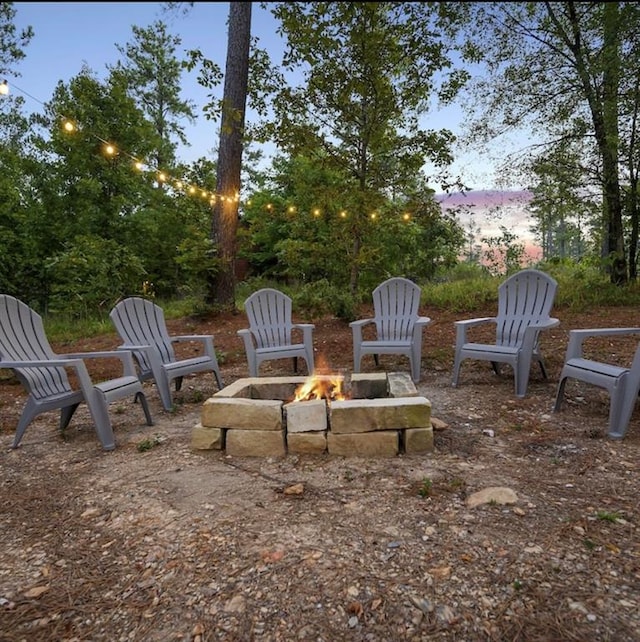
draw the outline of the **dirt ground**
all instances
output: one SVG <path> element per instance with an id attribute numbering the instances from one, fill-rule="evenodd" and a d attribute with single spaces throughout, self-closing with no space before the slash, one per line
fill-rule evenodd
<path id="1" fill-rule="evenodd" d="M 140 407 L 117 402 L 110 408 L 118 448 L 108 453 L 101 449 L 84 406 L 79 409 L 64 434 L 59 433 L 57 412 L 42 415 L 29 426 L 19 450 L 9 449 L 26 396 L 8 371 L 0 371 L 0 479 L 2 483 L 0 570 L 0 640 L 73 642 L 350 641 L 632 641 L 640 641 L 640 413 L 635 413 L 624 441 L 607 439 L 607 392 L 569 381 L 562 413 L 551 412 L 570 328 L 637 325 L 637 308 L 605 309 L 580 313 L 556 309 L 561 324 L 541 339 L 550 377 L 546 380 L 534 368 L 526 399 L 515 398 L 510 369 L 496 377 L 488 363 L 464 361 L 459 388 L 451 387 L 455 319 L 494 314 L 491 306 L 472 315 L 423 309 L 433 320 L 424 333 L 422 379 L 417 389 L 432 403 L 432 415 L 447 425 L 436 432 L 434 453 L 377 459 L 287 455 L 284 459 L 233 458 L 220 451 L 191 451 L 190 438 L 204 400 L 217 390 L 211 375 L 186 378 L 172 412 L 163 411 L 153 384 L 144 384 L 156 424 L 146 427 Z M 246 324 L 243 314 L 169 321 L 171 333 L 213 333 L 226 385 L 248 374 L 242 343 L 235 332 Z M 314 348 L 334 368 L 352 367 L 351 331 L 345 321 L 315 318 Z M 637 342 L 627 339 L 590 346 L 593 357 L 628 364 Z M 516 494 L 515 504 L 491 501 L 472 508 L 467 502 L 473 493 L 489 487 L 506 487 Z M 58 352 L 115 348 L 116 334 L 54 347 Z M 290 375 L 290 359 L 263 365 L 261 374 Z M 383 355 L 380 370 L 408 371 L 407 360 Z M 364 371 L 376 371 L 372 357 L 365 357 Z"/>

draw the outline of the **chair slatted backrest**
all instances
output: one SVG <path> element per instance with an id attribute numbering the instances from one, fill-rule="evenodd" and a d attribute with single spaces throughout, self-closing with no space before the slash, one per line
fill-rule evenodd
<path id="1" fill-rule="evenodd" d="M 8 361 L 44 361 L 57 358 L 46 337 L 41 316 L 24 303 L 9 295 L 0 295 L 0 359 Z M 35 399 L 42 399 L 69 392 L 71 388 L 65 369 L 61 367 L 35 368 L 21 367 L 12 369 Z"/>
<path id="2" fill-rule="evenodd" d="M 245 302 L 245 309 L 249 322 L 250 329 L 255 339 L 258 348 L 276 347 L 290 345 L 292 340 L 292 301 L 290 297 L 280 291 L 270 288 L 263 288 L 250 295 Z"/>
<path id="3" fill-rule="evenodd" d="M 508 278 L 499 286 L 498 295 L 498 313 L 496 329 L 496 341 L 497 345 L 516 346 L 522 342 L 526 328 L 536 321 L 550 318 L 558 283 L 551 277 L 537 269 L 522 270 Z"/>
<path id="4" fill-rule="evenodd" d="M 394 277 L 380 284 L 373 292 L 374 314 L 377 331 L 378 340 L 405 341 L 411 339 L 416 319 L 418 318 L 421 298 L 421 290 L 415 283 L 402 277 Z"/>
<path id="5" fill-rule="evenodd" d="M 166 325 L 163 309 L 151 301 L 138 297 L 130 297 L 121 301 L 115 306 L 110 314 L 112 320 L 120 336 L 124 342 L 133 345 L 148 345 L 155 346 L 158 350 L 163 363 L 170 363 L 175 361 L 175 352 Z M 144 352 L 137 352 L 136 356 L 144 370 L 149 370 L 150 366 Z"/>

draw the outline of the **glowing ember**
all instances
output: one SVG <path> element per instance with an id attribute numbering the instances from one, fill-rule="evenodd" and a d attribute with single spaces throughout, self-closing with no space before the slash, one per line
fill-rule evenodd
<path id="1" fill-rule="evenodd" d="M 335 400 L 345 400 L 347 397 L 343 389 L 344 380 L 343 376 L 335 373 L 331 373 L 328 366 L 321 356 L 319 357 L 320 364 L 309 378 L 295 390 L 293 401 L 302 401 L 318 399 Z"/>

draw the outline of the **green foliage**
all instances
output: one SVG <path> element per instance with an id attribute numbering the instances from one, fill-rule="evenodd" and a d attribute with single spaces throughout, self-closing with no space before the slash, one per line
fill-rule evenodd
<path id="1" fill-rule="evenodd" d="M 503 225 L 500 225 L 500 236 L 485 237 L 481 238 L 481 242 L 486 246 L 483 252 L 483 261 L 488 267 L 492 274 L 507 276 L 520 269 L 525 253 L 524 243 L 517 242 L 518 237 Z"/>
<path id="2" fill-rule="evenodd" d="M 137 450 L 140 452 L 146 452 L 163 443 L 164 439 L 156 435 L 156 436 L 144 439 L 137 444 Z"/>
<path id="3" fill-rule="evenodd" d="M 14 22 L 16 14 L 13 2 L 2 2 L 0 5 L 0 73 L 4 75 L 8 72 L 12 72 L 13 67 L 26 56 L 24 50 L 28 45 L 34 34 L 31 25 L 19 31 Z"/>
<path id="4" fill-rule="evenodd" d="M 271 179 L 272 190 L 264 189 L 254 194 L 243 212 L 239 255 L 248 261 L 252 272 L 284 282 L 305 284 L 326 280 L 339 289 L 351 289 L 351 266 L 354 259 L 354 240 L 358 237 L 359 247 L 358 254 L 359 290 L 368 292 L 391 274 L 407 275 L 416 280 L 430 279 L 441 269 L 454 265 L 464 238 L 462 231 L 455 219 L 443 215 L 430 190 L 416 188 L 404 203 L 413 214 L 404 217 L 402 207 L 391 199 L 380 198 L 375 218 L 358 216 L 357 190 L 351 179 L 342 172 L 319 166 L 309 158 L 299 156 L 294 159 L 277 159 Z"/>
<path id="5" fill-rule="evenodd" d="M 122 246 L 115 241 L 89 235 L 76 237 L 64 251 L 53 257 L 46 266 L 51 288 L 49 310 L 53 312 L 62 312 L 79 317 L 89 317 L 101 311 L 109 311 L 123 292 L 139 292 L 142 288 L 143 270 L 139 261 L 128 248 Z"/>
<path id="6" fill-rule="evenodd" d="M 418 493 L 421 497 L 425 498 L 431 496 L 433 488 L 433 481 L 429 478 L 424 478 L 419 489 Z"/>
<path id="7" fill-rule="evenodd" d="M 571 260 L 552 260 L 540 265 L 540 269 L 551 274 L 558 282 L 558 289 L 556 299 L 556 306 L 565 306 L 575 310 L 586 310 L 604 306 L 613 306 L 636 305 L 640 304 L 640 282 L 630 282 L 625 285 L 614 285 L 598 265 L 587 262 L 575 262 Z"/>
<path id="8" fill-rule="evenodd" d="M 435 96 L 434 74 L 452 66 L 449 54 L 455 39 L 456 11 L 442 11 L 435 3 L 348 3 L 274 3 L 273 12 L 281 21 L 288 45 L 283 58 L 286 70 L 303 69 L 305 82 L 297 88 L 273 81 L 272 121 L 262 127 L 262 136 L 278 141 L 279 147 L 292 158 L 303 157 L 317 169 L 340 182 L 324 192 L 324 204 L 314 191 L 319 181 L 307 181 L 307 189 L 291 190 L 301 208 L 317 207 L 333 221 L 327 230 L 316 229 L 316 239 L 310 239 L 300 233 L 285 239 L 279 248 L 292 277 L 313 281 L 323 276 L 336 283 L 334 275 L 311 273 L 315 265 L 305 265 L 299 257 L 311 256 L 314 244 L 319 243 L 324 231 L 331 242 L 314 260 L 341 249 L 339 264 L 329 259 L 329 266 L 339 265 L 352 295 L 356 295 L 361 270 L 367 266 L 379 281 L 382 266 L 394 272 L 413 255 L 404 249 L 408 246 L 419 247 L 415 237 L 401 240 L 399 252 L 393 254 L 393 245 L 380 239 L 391 227 L 369 225 L 373 214 L 400 214 L 405 205 L 420 194 L 419 203 L 425 200 L 423 167 L 426 161 L 443 170 L 450 161 L 453 136 L 449 130 L 423 130 L 419 121 Z M 466 77 L 463 73 L 445 73 L 441 96 L 447 100 L 454 97 Z M 317 200 L 316 206 L 304 201 L 304 194 Z M 341 209 L 349 213 L 343 221 L 336 216 Z M 332 234 L 334 226 L 343 234 Z"/>
<path id="9" fill-rule="evenodd" d="M 488 275 L 475 275 L 461 280 L 458 270 L 453 270 L 451 280 L 445 277 L 438 281 L 421 284 L 422 292 L 422 300 L 425 305 L 439 307 L 458 312 L 468 312 L 482 308 L 488 303 L 497 302 L 497 289 L 503 277 L 492 277 Z"/>
<path id="10" fill-rule="evenodd" d="M 345 288 L 337 287 L 325 279 L 311 283 L 306 283 L 296 289 L 293 298 L 293 303 L 297 310 L 303 311 L 311 318 L 317 318 L 328 315 L 332 315 L 347 322 L 356 319 L 356 307 L 355 300 Z"/>
<path id="11" fill-rule="evenodd" d="M 156 21 L 147 28 L 132 26 L 133 39 L 125 46 L 116 46 L 125 59 L 110 69 L 113 75 L 122 75 L 126 80 L 128 94 L 144 109 L 146 117 L 153 125 L 157 138 L 157 144 L 152 153 L 157 169 L 165 169 L 175 163 L 176 143 L 171 139 L 176 138 L 183 144 L 188 144 L 179 121 L 186 119 L 195 119 L 195 102 L 180 98 L 182 69 L 188 65 L 187 61 L 181 61 L 176 56 L 176 50 L 181 44 L 181 39 L 168 33 L 167 25 L 161 21 Z"/>
<path id="12" fill-rule="evenodd" d="M 635 282 L 622 286 L 612 284 L 596 264 L 585 262 L 577 263 L 568 259 L 563 261 L 555 260 L 538 264 L 536 268 L 548 273 L 557 280 L 558 286 L 555 303 L 555 307 L 565 307 L 575 310 L 586 310 L 602 306 L 615 306 L 640 305 L 640 283 Z M 421 283 L 423 304 L 455 311 L 466 312 L 484 308 L 488 304 L 498 303 L 498 286 L 504 279 L 504 275 L 492 276 L 476 264 L 460 263 L 450 271 L 440 273 L 437 281 Z"/>
<path id="13" fill-rule="evenodd" d="M 103 313 L 100 317 L 94 312 L 92 316 L 82 317 L 74 316 L 61 312 L 43 314 L 43 321 L 47 338 L 52 342 L 63 344 L 70 343 L 79 339 L 94 337 L 114 332 L 113 325 L 109 318 Z"/>
<path id="14" fill-rule="evenodd" d="M 621 515 L 616 512 L 602 511 L 602 510 L 597 512 L 597 520 L 604 521 L 612 523 L 617 523 L 621 519 Z"/>

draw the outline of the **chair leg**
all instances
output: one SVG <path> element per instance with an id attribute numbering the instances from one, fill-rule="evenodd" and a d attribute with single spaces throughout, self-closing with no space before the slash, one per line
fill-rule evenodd
<path id="1" fill-rule="evenodd" d="M 104 450 L 115 450 L 115 439 L 112 427 L 108 413 L 108 403 L 102 394 L 95 390 L 92 398 L 87 398 L 87 402 L 94 422 L 94 428 Z"/>
<path id="2" fill-rule="evenodd" d="M 176 391 L 180 391 L 182 386 L 183 378 L 181 375 L 180 377 L 176 377 L 175 382 L 175 389 Z"/>
<path id="3" fill-rule="evenodd" d="M 354 343 L 353 354 L 353 373 L 358 373 L 360 372 L 362 356 L 358 345 Z"/>
<path id="4" fill-rule="evenodd" d="M 135 396 L 135 402 L 139 401 L 141 403 L 146 419 L 146 423 L 150 426 L 154 425 L 154 423 L 151 415 L 146 397 L 143 392 L 137 392 Z"/>
<path id="5" fill-rule="evenodd" d="M 529 374 L 528 372 L 522 372 L 518 370 L 517 364 L 514 372 L 515 382 L 515 393 L 517 397 L 522 398 L 526 396 L 528 386 Z"/>
<path id="6" fill-rule="evenodd" d="M 460 356 L 456 354 L 454 362 L 452 377 L 452 386 L 457 388 L 458 383 L 461 365 L 461 361 Z"/>
<path id="7" fill-rule="evenodd" d="M 79 405 L 78 403 L 68 406 L 61 409 L 60 422 L 60 431 L 64 431 L 69 424 L 71 419 Z"/>
<path id="8" fill-rule="evenodd" d="M 412 357 L 410 360 L 410 364 L 412 376 L 413 383 L 419 383 L 420 379 L 420 360 L 415 361 Z"/>
<path id="9" fill-rule="evenodd" d="M 567 377 L 561 376 L 560 382 L 559 382 L 556 395 L 555 403 L 553 408 L 554 412 L 559 412 L 561 409 Z"/>
<path id="10" fill-rule="evenodd" d="M 168 381 L 165 377 L 157 377 L 155 381 L 157 389 L 161 399 L 163 406 L 166 411 L 171 411 L 173 406 L 172 396 L 171 394 L 170 385 Z"/>
<path id="11" fill-rule="evenodd" d="M 298 359 L 297 357 L 293 357 L 293 369 L 294 373 L 298 374 Z"/>
<path id="12" fill-rule="evenodd" d="M 37 403 L 36 405 L 30 395 L 24 408 L 17 427 L 12 448 L 14 449 L 18 448 L 27 427 L 38 413 Z"/>
<path id="13" fill-rule="evenodd" d="M 545 380 L 548 380 L 548 376 L 546 368 L 544 361 L 540 356 L 538 360 L 542 375 Z"/>

